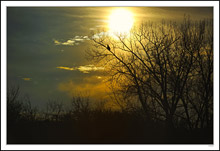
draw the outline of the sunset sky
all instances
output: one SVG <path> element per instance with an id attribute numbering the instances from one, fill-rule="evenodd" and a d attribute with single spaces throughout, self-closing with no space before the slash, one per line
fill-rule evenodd
<path id="1" fill-rule="evenodd" d="M 106 99 L 109 90 L 105 84 L 105 79 L 106 75 L 102 67 L 98 67 L 85 59 L 85 50 L 90 49 L 90 39 L 91 33 L 101 28 L 108 30 L 114 30 L 114 18 L 123 14 L 120 10 L 126 10 L 123 18 L 127 21 L 126 25 L 133 25 L 137 26 L 141 21 L 161 21 L 162 19 L 180 21 L 183 19 L 184 14 L 190 15 L 192 19 L 213 18 L 213 9 L 210 7 L 190 7 L 186 8 L 180 7 L 175 7 L 171 8 L 165 7 L 126 7 L 123 9 L 119 7 L 45 7 L 8 7 L 7 12 L 7 78 L 8 86 L 15 85 L 19 85 L 22 94 L 28 94 L 31 100 L 34 105 L 42 105 L 49 99 L 56 99 L 69 100 L 72 95 L 83 92 L 89 94 L 90 97 L 97 99 Z M 122 27 L 118 30 L 127 30 Z M 119 13 L 114 14 L 117 9 Z M 121 26 L 117 24 L 117 29 Z"/>

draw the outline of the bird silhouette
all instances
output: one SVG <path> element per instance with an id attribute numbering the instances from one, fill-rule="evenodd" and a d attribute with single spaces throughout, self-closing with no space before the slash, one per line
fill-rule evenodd
<path id="1" fill-rule="evenodd" d="M 107 44 L 107 49 L 110 50 L 110 46 L 108 45 Z"/>

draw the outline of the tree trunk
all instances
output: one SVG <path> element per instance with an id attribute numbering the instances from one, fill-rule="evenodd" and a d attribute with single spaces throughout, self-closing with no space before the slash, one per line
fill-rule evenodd
<path id="1" fill-rule="evenodd" d="M 166 114 L 166 127 L 169 129 L 174 129 L 173 118 L 174 117 L 170 114 Z"/>

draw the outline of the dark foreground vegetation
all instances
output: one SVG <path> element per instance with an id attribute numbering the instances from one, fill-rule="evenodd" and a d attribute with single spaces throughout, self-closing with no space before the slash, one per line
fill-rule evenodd
<path id="1" fill-rule="evenodd" d="M 210 130 L 201 129 L 190 132 L 184 129 L 168 129 L 156 123 L 145 121 L 138 120 L 126 113 L 108 112 L 102 112 L 97 115 L 93 115 L 93 119 L 89 119 L 87 116 L 80 120 L 46 121 L 27 121 L 19 122 L 15 124 L 8 127 L 8 134 L 7 143 L 12 144 L 92 144 L 132 144 L 188 144 L 212 144 L 212 131 Z M 97 114 L 95 110 L 92 114 Z"/>
<path id="2" fill-rule="evenodd" d="M 109 83 L 111 83 L 113 95 L 112 100 L 120 106 L 120 110 L 116 110 L 104 109 L 102 106 L 94 107 L 90 105 L 91 101 L 84 97 L 74 97 L 68 110 L 63 110 L 63 104 L 58 102 L 48 102 L 46 111 L 42 113 L 31 107 L 31 103 L 19 103 L 18 94 L 18 89 L 14 88 L 8 91 L 7 108 L 7 116 L 8 120 L 7 131 L 7 143 L 19 143 L 34 143 L 79 144 L 101 143 L 138 144 L 212 144 L 213 142 L 213 20 L 191 21 L 189 17 L 185 17 L 182 23 L 168 22 L 162 21 L 162 23 L 146 23 L 132 30 L 129 36 L 123 35 L 116 35 L 116 39 L 111 36 L 101 34 L 97 34 L 91 38 L 94 47 L 87 51 L 88 57 L 92 61 L 98 65 L 103 66 L 108 73 L 109 79 Z"/>
<path id="3" fill-rule="evenodd" d="M 205 128 L 190 130 L 179 123 L 179 127 L 173 128 L 168 127 L 163 121 L 149 120 L 151 119 L 146 120 L 142 110 L 124 111 L 113 111 L 109 109 L 102 110 L 100 107 L 91 107 L 87 99 L 79 97 L 73 98 L 70 109 L 64 111 L 63 104 L 55 101 L 51 101 L 47 103 L 47 110 L 41 113 L 31 106 L 30 102 L 26 100 L 23 102 L 17 100 L 18 90 L 13 89 L 14 93 L 13 92 L 14 97 L 8 98 L 7 125 L 7 143 L 10 144 L 213 144 L 213 133 L 212 128 Z"/>

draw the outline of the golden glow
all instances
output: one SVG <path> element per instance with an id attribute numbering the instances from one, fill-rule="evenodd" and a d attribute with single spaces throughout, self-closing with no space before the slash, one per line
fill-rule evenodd
<path id="1" fill-rule="evenodd" d="M 105 99 L 109 99 L 109 95 L 105 95 L 109 93 L 110 93 L 109 84 L 106 83 L 108 82 L 104 82 L 102 81 L 106 78 L 102 77 L 102 79 L 98 79 L 97 76 L 89 76 L 91 77 L 87 77 L 83 78 L 83 83 L 78 83 L 71 80 L 69 81 L 59 83 L 58 88 L 61 91 L 66 92 L 71 98 L 74 94 L 75 93 L 88 93 L 91 98 L 101 100 Z"/>
<path id="2" fill-rule="evenodd" d="M 109 17 L 109 29 L 110 33 L 124 34 L 128 34 L 132 27 L 134 22 L 134 20 L 132 12 L 124 8 L 118 8 L 113 10 Z"/>

